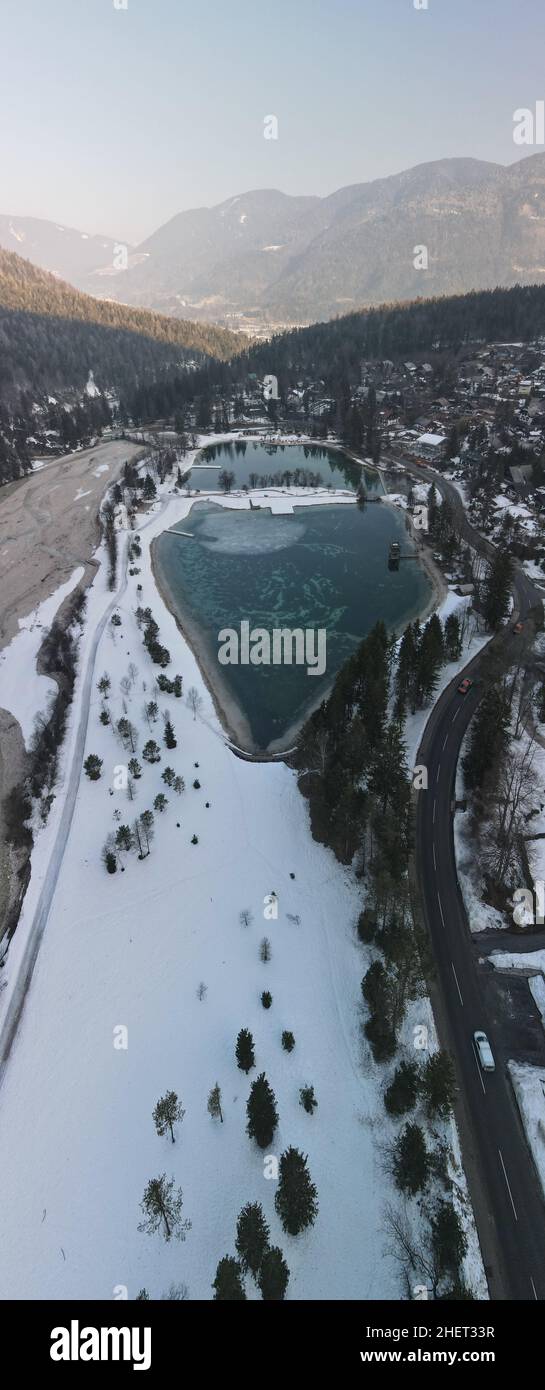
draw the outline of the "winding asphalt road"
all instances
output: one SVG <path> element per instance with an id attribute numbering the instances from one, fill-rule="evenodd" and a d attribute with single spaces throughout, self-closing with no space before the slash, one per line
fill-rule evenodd
<path id="1" fill-rule="evenodd" d="M 462 740 L 486 686 L 488 647 L 468 664 L 463 673 L 477 682 L 464 697 L 458 691 L 461 675 L 446 689 L 432 711 L 418 754 L 418 763 L 427 766 L 428 789 L 417 794 L 415 838 L 416 881 L 422 913 L 430 935 L 436 964 L 438 993 L 436 1014 L 441 1041 L 455 1057 L 460 1096 L 457 1109 L 464 1160 L 492 1299 L 545 1301 L 545 1203 L 508 1076 L 498 1060 L 501 1051 L 495 1043 L 495 1027 L 489 1016 L 465 908 L 457 878 L 453 832 L 456 769 Z M 525 575 L 517 569 L 513 585 L 516 618 L 525 619 L 542 598 Z M 494 1073 L 482 1073 L 475 1051 L 472 1034 L 479 1029 L 487 1034 L 497 1061 Z M 490 645 L 508 651 L 511 644 L 515 661 L 517 639 L 511 622 Z M 458 493 L 436 475 L 427 474 L 426 481 L 432 481 L 463 511 Z M 461 517 L 463 533 L 484 553 L 493 548 L 474 533 L 465 516 Z"/>

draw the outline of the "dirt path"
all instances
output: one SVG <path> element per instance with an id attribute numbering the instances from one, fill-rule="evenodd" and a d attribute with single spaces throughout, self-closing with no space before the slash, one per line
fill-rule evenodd
<path id="1" fill-rule="evenodd" d="M 94 448 L 53 460 L 27 478 L 0 489 L 0 650 L 7 646 L 19 630 L 19 620 L 25 617 L 69 579 L 76 567 L 83 565 L 85 572 L 81 582 L 83 589 L 90 583 L 96 571 L 93 554 L 99 538 L 98 512 L 102 495 L 121 472 L 125 461 L 142 455 L 142 448 L 128 441 L 118 440 L 98 445 Z M 11 881 L 10 860 L 5 841 L 1 809 L 3 797 L 25 773 L 25 748 L 16 713 L 0 709 L 0 925 L 4 919 L 15 887 Z"/>
<path id="2" fill-rule="evenodd" d="M 23 480 L 0 489 L 0 581 L 2 598 L 0 612 L 0 649 L 5 646 L 18 631 L 18 620 L 24 617 L 68 579 L 76 567 L 83 564 L 86 568 L 85 584 L 93 575 L 92 557 L 98 538 L 98 507 L 105 490 L 121 472 L 124 461 L 142 454 L 142 449 L 126 440 L 110 442 L 49 462 L 41 469 Z"/>

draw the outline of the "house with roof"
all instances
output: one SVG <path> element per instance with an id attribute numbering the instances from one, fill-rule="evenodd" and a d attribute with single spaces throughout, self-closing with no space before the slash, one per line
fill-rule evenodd
<path id="1" fill-rule="evenodd" d="M 447 436 L 443 434 L 426 432 L 418 436 L 414 444 L 414 452 L 424 460 L 435 463 L 439 462 L 443 457 L 445 447 L 447 443 Z"/>

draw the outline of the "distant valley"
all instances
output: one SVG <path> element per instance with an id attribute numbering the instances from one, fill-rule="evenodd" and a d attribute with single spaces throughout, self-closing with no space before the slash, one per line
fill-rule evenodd
<path id="1" fill-rule="evenodd" d="M 214 207 L 180 212 L 135 248 L 109 236 L 93 236 L 40 219 L 0 215 L 0 247 L 11 250 L 93 295 L 187 319 L 198 319 L 258 334 L 285 326 L 305 324 L 378 303 L 545 281 L 545 154 L 537 154 L 507 166 L 466 158 L 430 162 L 391 177 L 345 187 L 327 197 L 293 197 L 272 189 L 240 194 Z M 414 268 L 416 247 L 426 247 L 427 269 Z"/>

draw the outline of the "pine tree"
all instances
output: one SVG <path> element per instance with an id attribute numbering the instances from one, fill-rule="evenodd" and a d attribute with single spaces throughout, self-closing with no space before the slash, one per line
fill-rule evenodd
<path id="1" fill-rule="evenodd" d="M 499 767 L 509 739 L 509 707 L 505 692 L 498 686 L 492 686 L 485 694 L 479 705 L 470 725 L 468 748 L 462 762 L 466 785 L 469 791 L 474 791 L 482 794 L 489 779 L 493 778 L 495 770 Z"/>
<path id="2" fill-rule="evenodd" d="M 387 728 L 382 739 L 376 748 L 371 765 L 370 780 L 370 789 L 378 799 L 382 815 L 384 816 L 389 805 L 398 807 L 406 797 L 408 785 L 408 770 L 406 758 L 406 748 L 399 723 L 393 721 Z"/>
<path id="3" fill-rule="evenodd" d="M 212 1118 L 220 1118 L 221 1123 L 223 1123 L 223 1116 L 221 1102 L 221 1090 L 217 1082 L 211 1090 L 208 1098 L 207 1107 L 209 1113 Z"/>
<path id="4" fill-rule="evenodd" d="M 490 565 L 485 585 L 483 600 L 483 614 L 487 625 L 490 630 L 496 630 L 509 612 L 509 606 L 513 575 L 513 563 L 508 550 L 498 548 Z"/>
<path id="5" fill-rule="evenodd" d="M 418 1094 L 419 1076 L 418 1069 L 415 1064 L 402 1061 L 398 1067 L 390 1084 L 386 1091 L 384 1099 L 386 1109 L 390 1115 L 399 1116 L 414 1108 Z"/>
<path id="6" fill-rule="evenodd" d="M 418 653 L 417 694 L 417 704 L 421 705 L 429 700 L 435 688 L 444 659 L 444 644 L 442 627 L 438 617 L 435 613 L 426 625 L 422 633 Z"/>
<path id="7" fill-rule="evenodd" d="M 155 763 L 160 761 L 161 756 L 159 748 L 157 744 L 154 740 L 148 740 L 142 751 L 142 755 L 145 760 L 151 763 Z"/>
<path id="8" fill-rule="evenodd" d="M 450 613 L 446 618 L 444 635 L 445 639 L 445 653 L 447 661 L 454 661 L 458 660 L 461 654 L 462 646 L 462 641 L 460 623 L 458 616 L 454 613 Z"/>
<path id="9" fill-rule="evenodd" d="M 460 1266 L 467 1250 L 467 1242 L 458 1213 L 451 1202 L 440 1201 L 434 1213 L 431 1224 L 433 1249 L 435 1266 L 439 1277 L 449 1274 L 456 1278 L 459 1274 Z"/>
<path id="10" fill-rule="evenodd" d="M 395 712 L 398 719 L 405 711 L 408 704 L 414 713 L 416 698 L 416 682 L 418 666 L 418 625 L 409 624 L 405 630 L 401 641 L 395 678 L 396 706 Z"/>
<path id="11" fill-rule="evenodd" d="M 153 1112 L 153 1118 L 158 1136 L 163 1137 L 169 1130 L 172 1143 L 175 1143 L 174 1132 L 174 1125 L 183 1121 L 185 1112 L 175 1092 L 169 1091 L 158 1101 Z"/>
<path id="12" fill-rule="evenodd" d="M 435 537 L 438 524 L 439 512 L 439 502 L 437 489 L 434 482 L 429 487 L 427 497 L 428 519 L 428 526 L 431 537 Z"/>
<path id="13" fill-rule="evenodd" d="M 394 1148 L 393 1161 L 393 1175 L 398 1188 L 409 1195 L 414 1196 L 426 1186 L 430 1169 L 430 1161 L 423 1133 L 420 1127 L 415 1124 L 407 1124 L 397 1140 Z"/>
<path id="14" fill-rule="evenodd" d="M 376 959 L 369 967 L 361 983 L 361 992 L 371 1014 L 389 1014 L 391 1010 L 391 982 L 383 961 Z"/>
<path id="15" fill-rule="evenodd" d="M 133 835 L 130 827 L 126 825 L 120 825 L 116 833 L 115 841 L 117 848 L 129 852 L 133 847 Z"/>
<path id="16" fill-rule="evenodd" d="M 138 1227 L 139 1231 L 150 1234 L 161 1230 L 167 1242 L 173 1237 L 184 1241 L 187 1232 L 191 1227 L 191 1221 L 182 1219 L 183 1195 L 181 1189 L 175 1190 L 175 1178 L 167 1182 L 166 1173 L 148 1182 L 141 1205 L 145 1217 Z"/>
<path id="17" fill-rule="evenodd" d="M 278 1113 L 274 1094 L 263 1072 L 252 1085 L 247 1105 L 247 1132 L 250 1138 L 254 1138 L 261 1148 L 270 1147 L 278 1122 Z"/>
<path id="18" fill-rule="evenodd" d="M 452 1109 L 456 1093 L 456 1076 L 452 1059 L 446 1051 L 439 1051 L 428 1058 L 421 1080 L 422 1093 L 426 1103 L 427 1112 L 430 1118 L 440 1117 L 445 1118 Z"/>
<path id="19" fill-rule="evenodd" d="M 90 754 L 84 762 L 84 770 L 91 781 L 99 780 L 103 764 L 103 760 L 98 757 L 98 755 Z"/>
<path id="20" fill-rule="evenodd" d="M 160 813 L 164 812 L 168 804 L 168 800 L 163 793 L 159 793 L 155 798 L 153 803 L 154 809 Z"/>
<path id="21" fill-rule="evenodd" d="M 170 749 L 177 747 L 177 741 L 175 735 L 174 729 L 169 717 L 165 717 L 164 730 L 164 742 L 167 748 Z"/>
<path id="22" fill-rule="evenodd" d="M 143 496 L 145 500 L 153 500 L 156 496 L 156 492 L 157 492 L 155 483 L 151 475 L 147 473 L 144 481 Z"/>
<path id="23" fill-rule="evenodd" d="M 154 819 L 153 812 L 149 810 L 145 810 L 139 818 L 139 823 L 141 830 L 144 843 L 146 847 L 147 855 L 149 855 L 154 834 Z"/>
<path id="24" fill-rule="evenodd" d="M 119 733 L 125 747 L 129 747 L 133 755 L 136 747 L 136 739 L 135 730 L 132 724 L 126 717 L 122 717 L 118 722 L 117 727 Z"/>
<path id="25" fill-rule="evenodd" d="M 315 1096 L 313 1085 L 306 1085 L 300 1089 L 300 1103 L 307 1113 L 312 1115 L 317 1107 L 318 1103 Z"/>
<path id="26" fill-rule="evenodd" d="M 135 780 L 139 780 L 142 774 L 142 770 L 140 764 L 136 758 L 130 758 L 128 765 L 128 770 L 131 775 Z"/>
<path id="27" fill-rule="evenodd" d="M 257 1276 L 262 1260 L 268 1248 L 270 1232 L 261 1205 L 254 1203 L 245 1206 L 240 1212 L 237 1223 L 236 1249 L 244 1272 L 250 1271 L 253 1275 Z"/>
<path id="28" fill-rule="evenodd" d="M 318 1211 L 317 1192 L 308 1170 L 306 1157 L 294 1147 L 289 1147 L 280 1158 L 280 1172 L 279 1183 L 275 1198 L 275 1207 L 285 1231 L 292 1235 L 297 1235 L 308 1226 L 314 1224 Z"/>
<path id="29" fill-rule="evenodd" d="M 246 1073 L 255 1066 L 255 1057 L 253 1037 L 248 1029 L 242 1028 L 239 1033 L 236 1042 L 236 1058 L 238 1067 Z"/>
<path id="30" fill-rule="evenodd" d="M 269 1301 L 280 1301 L 284 1299 L 290 1275 L 288 1266 L 279 1247 L 272 1247 L 264 1253 L 257 1280 L 263 1299 Z"/>
<path id="31" fill-rule="evenodd" d="M 246 1299 L 246 1294 L 243 1286 L 241 1265 L 233 1257 L 225 1256 L 218 1264 L 215 1278 L 212 1286 L 215 1290 L 214 1301 L 242 1301 Z"/>

